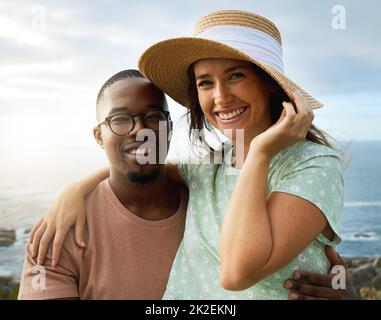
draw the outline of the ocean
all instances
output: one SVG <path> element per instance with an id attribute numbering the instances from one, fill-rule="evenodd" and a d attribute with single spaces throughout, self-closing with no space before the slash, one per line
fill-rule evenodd
<path id="1" fill-rule="evenodd" d="M 6 148 L 0 149 L 0 228 L 11 228 L 16 229 L 17 239 L 13 245 L 8 247 L 0 247 L 0 275 L 8 275 L 19 276 L 22 270 L 25 245 L 28 236 L 26 232 L 37 220 L 45 214 L 52 202 L 66 185 L 108 164 L 102 151 L 95 147 L 77 148 L 17 149 Z M 343 242 L 339 245 L 338 250 L 340 254 L 347 257 L 362 256 L 381 256 L 381 141 L 373 142 L 352 142 L 347 151 L 347 156 L 351 163 L 345 174 L 345 201 L 341 229 Z"/>

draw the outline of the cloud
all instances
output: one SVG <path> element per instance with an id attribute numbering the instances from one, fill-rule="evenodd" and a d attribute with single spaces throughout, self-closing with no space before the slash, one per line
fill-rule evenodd
<path id="1" fill-rule="evenodd" d="M 39 33 L 21 26 L 14 20 L 3 15 L 0 15 L 0 37 L 4 38 L 8 38 L 23 44 L 35 46 L 39 46 L 43 45 L 46 41 L 46 37 Z"/>
<path id="2" fill-rule="evenodd" d="M 334 94 L 322 96 L 322 100 L 325 104 L 324 107 L 315 111 L 315 122 L 329 133 L 335 138 L 341 140 L 380 140 L 379 128 L 381 120 L 381 93 L 376 94 L 372 93 L 353 93 L 341 95 Z"/>
<path id="3" fill-rule="evenodd" d="M 0 72 L 2 76 L 7 77 L 20 74 L 35 74 L 36 72 L 41 73 L 46 73 L 44 72 L 53 73 L 65 73 L 73 71 L 73 62 L 69 59 L 67 60 L 61 61 L 53 63 L 36 63 L 26 64 L 8 65 L 4 65 L 0 67 Z"/>
<path id="4" fill-rule="evenodd" d="M 342 31 L 333 30 L 331 26 L 332 15 L 331 10 L 337 1 L 324 0 L 317 2 L 296 0 L 282 1 L 253 1 L 236 0 L 232 6 L 231 1 L 204 0 L 186 1 L 93 1 L 89 2 L 67 1 L 63 2 L 42 0 L 37 3 L 32 3 L 25 0 L 17 0 L 10 2 L 0 2 L 0 116 L 8 116 L 6 126 L 17 125 L 15 115 L 19 112 L 21 123 L 28 123 L 28 119 L 35 121 L 34 130 L 38 131 L 37 137 L 41 137 L 48 131 L 43 125 L 38 125 L 40 119 L 41 123 L 60 115 L 59 140 L 69 145 L 79 142 L 93 144 L 91 135 L 87 140 L 76 139 L 74 134 L 63 136 L 67 123 L 71 123 L 72 133 L 85 134 L 80 127 L 83 123 L 94 124 L 94 103 L 97 92 L 106 79 L 120 70 L 137 67 L 138 58 L 145 48 L 156 42 L 167 38 L 191 34 L 195 22 L 205 14 L 215 10 L 234 8 L 256 12 L 270 18 L 278 25 L 283 37 L 286 72 L 295 81 L 330 107 L 320 113 L 323 125 L 346 118 L 338 125 L 351 133 L 354 122 L 351 117 L 362 121 L 355 134 L 365 138 L 381 137 L 373 123 L 379 118 L 373 110 L 381 104 L 381 97 L 377 94 L 381 85 L 381 44 L 377 30 L 381 30 L 381 20 L 378 16 L 380 5 L 374 0 L 363 2 L 345 0 L 341 1 L 347 12 L 347 29 Z M 183 113 L 184 109 L 171 101 L 171 110 L 176 121 Z M 352 112 L 338 117 L 345 107 Z M 356 105 L 361 104 L 361 109 L 356 109 Z M 53 143 L 54 139 L 45 143 Z"/>

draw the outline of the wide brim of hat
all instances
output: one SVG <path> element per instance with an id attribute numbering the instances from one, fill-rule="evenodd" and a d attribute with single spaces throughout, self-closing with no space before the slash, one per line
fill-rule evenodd
<path id="1" fill-rule="evenodd" d="M 189 80 L 188 71 L 190 65 L 199 60 L 210 58 L 223 58 L 240 60 L 252 62 L 269 74 L 280 86 L 286 93 L 292 102 L 292 92 L 299 91 L 307 99 L 313 109 L 324 106 L 320 102 L 315 99 L 308 93 L 283 74 L 271 67 L 256 60 L 233 48 L 218 42 L 206 39 L 191 37 L 183 37 L 162 41 L 150 47 L 144 52 L 139 60 L 139 69 L 152 83 L 181 105 L 186 107 L 190 107 L 190 101 L 188 93 Z"/>

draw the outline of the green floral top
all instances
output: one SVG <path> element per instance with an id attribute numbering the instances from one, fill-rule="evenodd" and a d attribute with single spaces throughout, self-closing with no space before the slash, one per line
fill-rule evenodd
<path id="1" fill-rule="evenodd" d="M 268 182 L 268 193 L 277 191 L 295 195 L 308 200 L 320 209 L 327 219 L 335 234 L 335 239 L 331 242 L 321 234 L 293 260 L 289 264 L 245 291 L 230 291 L 223 289 L 219 283 L 220 265 L 220 253 L 219 248 L 220 230 L 223 219 L 224 209 L 226 208 L 239 172 L 230 165 L 231 151 L 222 163 L 213 165 L 200 163 L 196 164 L 182 163 L 178 165 L 178 171 L 189 188 L 189 200 L 184 237 L 179 247 L 171 272 L 164 299 L 287 299 L 288 291 L 282 287 L 285 279 L 290 278 L 294 270 L 299 269 L 312 272 L 325 273 L 331 268 L 324 249 L 326 244 L 335 245 L 341 241 L 338 230 L 338 226 L 343 205 L 343 168 L 341 159 L 337 152 L 327 147 L 304 140 L 278 153 L 272 160 L 270 164 Z"/>

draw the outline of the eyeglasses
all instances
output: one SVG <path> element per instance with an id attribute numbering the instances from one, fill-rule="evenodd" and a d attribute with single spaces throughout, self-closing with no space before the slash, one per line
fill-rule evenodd
<path id="1" fill-rule="evenodd" d="M 136 124 L 135 117 L 140 117 L 143 121 L 144 127 L 151 129 L 155 131 L 159 131 L 159 126 L 161 121 L 169 122 L 171 120 L 169 111 L 151 111 L 147 113 L 134 114 L 130 115 L 125 113 L 121 114 L 116 114 L 106 117 L 104 121 L 98 124 L 98 127 L 105 123 L 107 123 L 113 133 L 120 136 L 124 136 L 128 134 L 132 131 Z"/>

